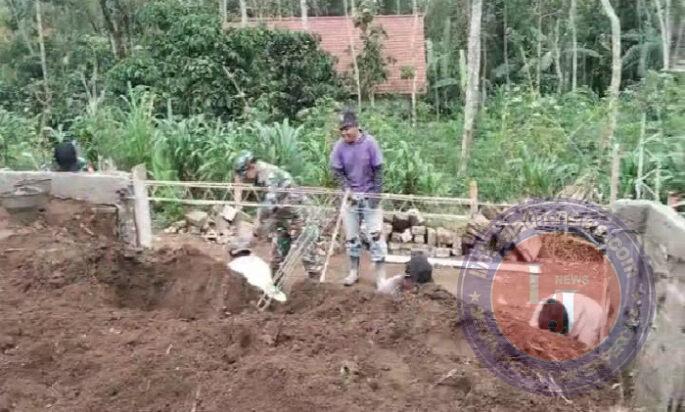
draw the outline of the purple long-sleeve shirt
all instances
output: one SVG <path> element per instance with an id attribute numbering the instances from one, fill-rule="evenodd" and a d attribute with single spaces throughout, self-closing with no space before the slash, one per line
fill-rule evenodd
<path id="1" fill-rule="evenodd" d="M 382 173 L 383 157 L 379 145 L 373 136 L 362 132 L 356 142 L 352 143 L 347 143 L 341 138 L 334 147 L 330 157 L 330 166 L 343 182 L 344 188 L 350 188 L 353 192 L 368 193 L 380 193 L 382 190 Z"/>

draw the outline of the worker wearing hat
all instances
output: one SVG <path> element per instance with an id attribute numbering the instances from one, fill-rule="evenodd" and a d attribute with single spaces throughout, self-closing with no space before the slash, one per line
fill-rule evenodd
<path id="1" fill-rule="evenodd" d="M 295 188 L 294 181 L 290 174 L 279 167 L 257 159 L 251 151 L 242 151 L 235 160 L 234 167 L 236 182 L 241 183 L 248 183 L 268 189 L 262 201 L 262 206 L 258 211 L 256 228 L 259 233 L 267 233 L 272 243 L 271 260 L 271 267 L 274 274 L 279 270 L 290 250 L 292 243 L 306 230 L 319 230 L 314 227 L 305 227 L 305 220 L 302 212 L 293 207 L 280 206 L 286 204 L 294 205 L 303 203 L 306 199 L 301 194 L 280 191 Z M 304 250 L 302 260 L 305 268 L 310 278 L 318 277 L 322 269 L 320 242 L 318 232 L 313 235 L 314 239 Z"/>
<path id="2" fill-rule="evenodd" d="M 342 188 L 351 192 L 349 203 L 344 210 L 343 219 L 346 236 L 346 247 L 349 264 L 349 274 L 344 280 L 344 285 L 351 286 L 359 280 L 359 262 L 364 238 L 369 240 L 369 249 L 374 266 L 376 281 L 385 278 L 384 263 L 387 252 L 387 246 L 382 235 L 383 214 L 380 205 L 380 194 L 382 190 L 383 164 L 383 156 L 378 144 L 373 136 L 360 129 L 356 115 L 351 111 L 346 111 L 341 115 L 339 127 L 341 137 L 330 154 L 330 165 Z M 362 221 L 367 233 L 362 234 Z"/>

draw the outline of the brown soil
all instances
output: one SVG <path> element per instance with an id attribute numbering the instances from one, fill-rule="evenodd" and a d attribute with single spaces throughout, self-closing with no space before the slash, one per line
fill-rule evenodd
<path id="1" fill-rule="evenodd" d="M 502 382 L 476 360 L 462 336 L 455 297 L 434 284 L 396 300 L 376 295 L 365 288 L 303 282 L 295 285 L 287 303 L 263 314 L 252 309 L 257 293 L 240 278 L 229 275 L 223 263 L 190 246 L 178 245 L 144 253 L 127 250 L 113 240 L 114 221 L 107 223 L 102 210 L 71 203 L 53 202 L 37 224 L 18 227 L 9 220 L 10 235 L 0 242 L 0 411 L 128 411 L 313 410 L 347 411 L 366 410 L 469 410 L 478 411 L 531 410 L 605 410 L 618 401 L 618 394 L 609 388 L 573 399 L 573 403 L 524 393 Z"/>

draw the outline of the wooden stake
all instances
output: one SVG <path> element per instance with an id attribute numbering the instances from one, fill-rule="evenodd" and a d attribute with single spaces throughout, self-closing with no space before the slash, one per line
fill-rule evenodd
<path id="1" fill-rule="evenodd" d="M 470 205 L 470 214 L 473 218 L 478 212 L 478 190 L 477 183 L 474 179 L 470 183 L 469 193 Z"/>
<path id="2" fill-rule="evenodd" d="M 139 246 L 145 248 L 150 248 L 152 245 L 152 231 L 151 216 L 148 196 L 145 181 L 147 177 L 146 165 L 142 164 L 132 168 L 132 177 L 134 196 L 135 200 L 134 213 L 137 236 Z"/>
<path id="3" fill-rule="evenodd" d="M 619 183 L 620 163 L 620 149 L 619 144 L 614 144 L 612 154 L 611 178 L 610 197 L 610 205 L 612 209 L 614 207 L 618 196 Z"/>

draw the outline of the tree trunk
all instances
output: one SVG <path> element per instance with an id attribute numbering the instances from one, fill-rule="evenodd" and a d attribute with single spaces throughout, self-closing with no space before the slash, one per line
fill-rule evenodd
<path id="1" fill-rule="evenodd" d="M 642 193 L 644 169 L 644 144 L 646 132 L 646 113 L 644 110 L 642 113 L 640 133 L 638 145 L 638 154 L 637 175 L 636 179 L 635 186 L 636 199 L 642 199 Z"/>
<path id="2" fill-rule="evenodd" d="M 520 52 L 522 57 L 522 60 L 524 64 L 524 68 L 526 69 L 526 73 L 529 84 L 529 88 L 531 93 L 535 93 L 535 89 L 531 72 L 528 59 L 526 55 L 524 50 L 523 45 L 519 45 Z"/>
<path id="3" fill-rule="evenodd" d="M 246 1 L 248 0 L 239 0 L 240 11 L 241 15 L 241 27 L 247 27 L 248 18 L 247 13 L 247 6 Z"/>
<path id="4" fill-rule="evenodd" d="M 102 13 L 105 26 L 109 32 L 113 41 L 115 50 L 115 56 L 119 59 L 125 58 L 126 52 L 126 45 L 123 36 L 122 30 L 116 22 L 108 4 L 108 0 L 100 0 L 99 2 Z"/>
<path id="5" fill-rule="evenodd" d="M 123 0 L 115 0 L 115 8 L 118 18 L 121 34 L 121 39 L 123 47 L 124 56 L 127 56 L 129 52 L 129 48 L 133 47 L 128 9 L 127 11 L 122 3 Z"/>
<path id="6" fill-rule="evenodd" d="M 481 29 L 481 56 L 481 69 L 479 69 L 481 78 L 480 83 L 480 100 L 479 104 L 484 107 L 486 102 L 487 96 L 487 81 L 486 74 L 488 70 L 487 38 Z M 486 16 L 486 23 L 488 20 Z"/>
<path id="7" fill-rule="evenodd" d="M 350 28 L 350 23 L 346 21 L 345 25 L 347 28 L 348 40 L 353 63 L 353 68 L 357 91 L 357 102 L 358 106 L 357 110 L 361 110 L 362 106 L 362 97 L 361 82 L 356 50 L 354 43 L 354 30 Z M 350 16 L 348 12 L 348 0 L 343 0 L 344 13 L 346 20 L 350 20 Z M 356 0 L 351 0 L 351 6 L 353 15 L 354 14 L 355 8 L 354 1 Z"/>
<path id="8" fill-rule="evenodd" d="M 302 27 L 306 29 L 308 26 L 308 13 L 307 0 L 300 0 L 301 19 L 302 23 Z"/>
<path id="9" fill-rule="evenodd" d="M 48 75 L 47 62 L 42 21 L 42 16 L 40 0 L 35 0 L 36 18 L 38 35 L 40 52 L 40 56 L 43 78 L 44 100 L 43 99 L 44 109 L 44 114 L 50 113 L 51 95 L 48 80 Z"/>
<path id="10" fill-rule="evenodd" d="M 542 0 L 538 0 L 538 8 L 537 31 L 538 29 L 537 38 L 537 44 L 536 51 L 537 49 L 536 80 L 536 91 L 538 95 L 540 94 L 541 82 L 541 74 L 542 52 Z"/>
<path id="11" fill-rule="evenodd" d="M 621 81 L 622 64 L 621 51 L 621 32 L 620 21 L 614 10 L 609 0 L 600 0 L 605 12 L 609 18 L 611 23 L 612 51 L 612 75 L 609 90 L 609 123 L 607 131 L 603 139 L 602 144 L 603 149 L 607 148 L 612 141 L 617 124 L 618 110 L 618 100 Z"/>
<path id="12" fill-rule="evenodd" d="M 504 62 L 506 74 L 506 83 L 509 88 L 511 82 L 510 77 L 509 69 L 508 48 L 508 30 L 507 9 L 506 0 L 503 6 L 503 52 Z"/>
<path id="13" fill-rule="evenodd" d="M 471 6 L 468 45 L 468 72 L 466 94 L 464 112 L 464 124 L 461 149 L 460 165 L 459 174 L 464 175 L 467 169 L 470 146 L 473 138 L 475 118 L 477 113 L 479 99 L 478 95 L 479 89 L 480 55 L 480 41 L 482 6 L 482 0 L 472 0 Z"/>
<path id="14" fill-rule="evenodd" d="M 16 4 L 13 0 L 7 0 L 8 6 L 11 12 L 13 18 L 17 26 L 17 30 L 20 36 L 24 41 L 26 45 L 30 55 L 34 55 L 35 51 L 27 33 L 23 20 L 19 15 Z"/>
<path id="15" fill-rule="evenodd" d="M 219 0 L 219 11 L 221 19 L 222 25 L 227 22 L 227 0 Z"/>
<path id="16" fill-rule="evenodd" d="M 560 34 L 560 19 L 557 19 L 555 27 L 554 40 L 554 50 L 555 56 L 554 60 L 556 73 L 558 78 L 557 93 L 560 94 L 563 92 L 563 88 L 564 78 L 561 67 L 561 54 L 559 42 Z"/>
<path id="17" fill-rule="evenodd" d="M 571 3 L 569 11 L 569 22 L 571 30 L 572 40 L 572 91 L 575 91 L 577 87 L 578 69 L 577 39 L 576 20 L 576 0 L 571 0 Z"/>
<path id="18" fill-rule="evenodd" d="M 662 59 L 663 69 L 668 69 L 670 66 L 670 43 L 671 39 L 670 20 L 670 12 L 671 4 L 670 0 L 653 0 L 655 1 L 661 35 L 662 51 Z"/>
<path id="19" fill-rule="evenodd" d="M 418 64 L 416 57 L 416 53 L 414 53 L 413 58 L 412 67 L 414 71 L 412 78 L 412 90 L 411 94 L 412 116 L 412 127 L 416 128 L 417 124 L 417 100 L 416 96 L 417 82 L 417 77 L 418 73 L 416 71 Z M 413 12 L 412 38 L 410 48 L 410 50 L 415 50 L 416 40 L 416 29 L 418 25 L 418 11 L 419 13 L 418 7 L 417 0 L 413 0 L 412 6 Z M 423 36 L 422 38 L 418 41 L 423 41 Z"/>

